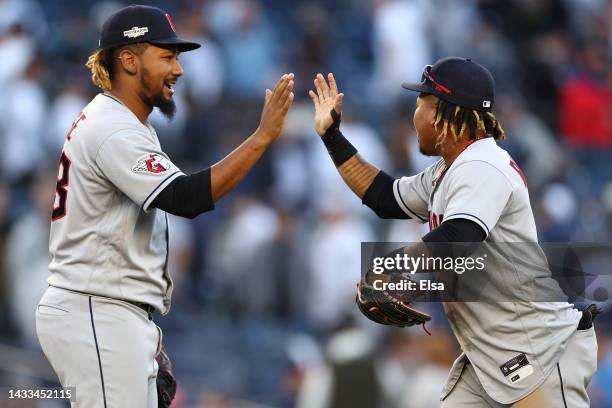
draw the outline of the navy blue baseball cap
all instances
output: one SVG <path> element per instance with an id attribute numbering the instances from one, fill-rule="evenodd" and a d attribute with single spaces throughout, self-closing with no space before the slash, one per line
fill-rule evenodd
<path id="1" fill-rule="evenodd" d="M 157 45 L 172 45 L 176 46 L 180 52 L 190 51 L 199 48 L 200 44 L 183 40 L 177 36 L 175 27 L 169 14 L 160 8 L 143 5 L 131 5 L 121 9 L 109 17 L 102 26 L 100 33 L 99 48 L 108 48 L 121 46 L 129 44 L 145 42 Z"/>
<path id="2" fill-rule="evenodd" d="M 494 99 L 495 82 L 490 72 L 484 67 L 468 58 L 449 57 L 438 60 L 434 65 L 427 65 L 424 69 L 420 83 L 405 83 L 401 86 L 406 89 L 435 95 L 439 98 L 456 105 L 480 111 L 492 111 Z"/>

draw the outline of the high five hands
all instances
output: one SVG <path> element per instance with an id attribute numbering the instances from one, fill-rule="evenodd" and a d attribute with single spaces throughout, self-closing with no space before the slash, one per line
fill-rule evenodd
<path id="1" fill-rule="evenodd" d="M 339 116 L 341 112 L 344 94 L 338 92 L 338 88 L 334 77 L 332 73 L 328 73 L 329 86 L 322 74 L 318 73 L 314 80 L 314 84 L 316 89 L 316 93 L 310 89 L 309 94 L 315 108 L 315 130 L 322 137 L 328 128 L 334 123 L 334 119 L 331 114 L 332 108 Z"/>
<path id="2" fill-rule="evenodd" d="M 274 90 L 266 89 L 264 106 L 262 112 L 258 131 L 265 136 L 268 143 L 273 143 L 280 135 L 282 131 L 286 117 L 288 111 L 293 102 L 294 96 L 293 90 L 294 82 L 294 74 L 290 73 L 282 75 L 277 83 Z"/>
<path id="3" fill-rule="evenodd" d="M 294 83 L 294 74 L 290 73 L 282 76 L 277 83 L 273 91 L 267 89 L 264 105 L 258 130 L 264 135 L 268 143 L 272 143 L 278 138 L 282 131 L 287 113 L 292 104 L 294 97 L 293 89 Z M 328 73 L 327 81 L 321 73 L 318 73 L 313 81 L 317 92 L 310 90 L 309 95 L 315 107 L 315 129 L 320 136 L 323 136 L 327 130 L 334 122 L 334 116 L 331 115 L 333 109 L 339 118 L 341 113 L 344 94 L 338 92 L 337 84 L 332 73 Z"/>

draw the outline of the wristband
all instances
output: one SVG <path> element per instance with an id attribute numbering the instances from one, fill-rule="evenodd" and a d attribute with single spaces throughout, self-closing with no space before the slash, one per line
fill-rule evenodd
<path id="1" fill-rule="evenodd" d="M 337 168 L 357 153 L 357 149 L 342 135 L 339 128 L 341 117 L 333 108 L 330 113 L 334 121 L 321 138 L 329 153 L 329 154 Z"/>

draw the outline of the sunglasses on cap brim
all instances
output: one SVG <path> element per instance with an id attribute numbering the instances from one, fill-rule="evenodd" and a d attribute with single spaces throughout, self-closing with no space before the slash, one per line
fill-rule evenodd
<path id="1" fill-rule="evenodd" d="M 448 88 L 442 85 L 435 80 L 431 74 L 432 65 L 426 65 L 424 68 L 421 79 L 422 84 L 428 81 L 429 81 L 435 85 L 435 90 L 437 90 L 446 93 L 444 94 L 452 95 L 452 91 Z"/>

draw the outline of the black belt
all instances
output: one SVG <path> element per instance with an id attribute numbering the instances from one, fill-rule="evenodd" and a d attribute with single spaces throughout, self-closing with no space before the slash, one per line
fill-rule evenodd
<path id="1" fill-rule="evenodd" d="M 149 320 L 152 320 L 153 314 L 155 310 L 155 308 L 149 304 L 140 302 L 131 301 L 127 301 L 127 302 L 140 308 L 146 312 Z"/>

